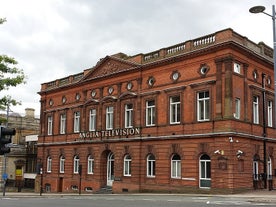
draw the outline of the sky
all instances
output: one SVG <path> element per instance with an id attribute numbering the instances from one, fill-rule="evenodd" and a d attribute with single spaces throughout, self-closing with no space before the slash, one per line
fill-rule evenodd
<path id="1" fill-rule="evenodd" d="M 273 48 L 273 35 L 272 18 L 264 14 L 253 14 L 248 11 L 251 7 L 259 5 L 265 6 L 267 14 L 272 14 L 272 6 L 276 1 L 272 0 L 140 0 L 17 0 L 0 0 L 0 17 L 8 20 L 0 26 L 0 55 L 4 54 L 14 58 L 18 61 L 17 67 L 23 70 L 27 78 L 25 83 L 0 92 L 0 96 L 9 95 L 21 103 L 21 105 L 11 107 L 11 111 L 25 115 L 25 108 L 33 108 L 37 117 L 40 113 L 40 97 L 38 93 L 41 89 L 41 84 L 82 72 L 86 69 L 95 66 L 98 61 L 106 56 L 121 52 L 131 56 L 140 53 L 146 53 L 213 33 L 224 29 L 229 28 L 257 43 L 262 42 Z"/>

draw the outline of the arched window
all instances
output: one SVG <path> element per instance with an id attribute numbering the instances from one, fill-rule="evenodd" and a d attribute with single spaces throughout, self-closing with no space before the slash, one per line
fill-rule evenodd
<path id="1" fill-rule="evenodd" d="M 181 178 L 181 158 L 178 154 L 174 154 L 171 159 L 171 178 Z"/>
<path id="2" fill-rule="evenodd" d="M 126 156 L 125 154 L 124 161 L 124 176 L 131 176 L 131 162 L 132 160 L 130 155 L 128 153 Z"/>
<path id="3" fill-rule="evenodd" d="M 149 154 L 147 157 L 147 177 L 155 177 L 155 156 L 153 154 Z"/>
<path id="4" fill-rule="evenodd" d="M 92 155 L 89 155 L 87 159 L 87 173 L 89 174 L 93 174 L 94 172 L 94 157 L 93 159 Z"/>
<path id="5" fill-rule="evenodd" d="M 76 174 L 80 173 L 79 172 L 79 160 L 80 162 L 79 157 L 78 155 L 75 155 L 74 158 L 73 173 Z"/>
<path id="6" fill-rule="evenodd" d="M 114 169 L 115 165 L 115 157 L 113 153 L 111 151 L 108 155 L 107 160 L 107 186 L 112 186 L 112 185 L 114 181 L 115 176 L 114 172 L 115 173 Z"/>
<path id="7" fill-rule="evenodd" d="M 52 167 L 52 160 L 51 156 L 48 156 L 47 159 L 47 173 L 51 173 Z"/>
<path id="8" fill-rule="evenodd" d="M 64 173 L 65 169 L 65 157 L 64 156 L 60 156 L 60 166 L 59 164 L 60 168 L 59 172 L 60 170 L 60 173 Z"/>
<path id="9" fill-rule="evenodd" d="M 199 164 L 200 170 L 199 168 L 200 176 L 200 188 L 210 188 L 211 186 L 211 162 L 210 158 L 207 154 L 203 154 L 200 158 L 200 162 Z"/>

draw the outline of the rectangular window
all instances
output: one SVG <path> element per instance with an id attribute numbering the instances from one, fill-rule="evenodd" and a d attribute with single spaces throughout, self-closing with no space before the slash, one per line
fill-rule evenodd
<path id="1" fill-rule="evenodd" d="M 74 158 L 74 169 L 73 170 L 74 174 L 78 174 L 79 172 L 79 158 L 80 157 L 76 156 Z"/>
<path id="2" fill-rule="evenodd" d="M 180 122 L 180 96 L 173 96 L 175 97 L 170 97 L 170 124 L 179 124 Z"/>
<path id="3" fill-rule="evenodd" d="M 88 158 L 88 162 L 87 165 L 88 163 L 87 170 L 88 175 L 89 174 L 93 174 L 94 158 L 93 160 L 92 156 L 89 156 Z"/>
<path id="4" fill-rule="evenodd" d="M 206 92 L 199 92 L 197 95 L 197 117 L 198 121 L 209 121 L 210 119 L 210 100 L 209 91 L 204 91 Z"/>
<path id="5" fill-rule="evenodd" d="M 65 114 L 61 114 L 60 117 L 60 134 L 65 134 L 66 120 L 66 115 Z"/>
<path id="6" fill-rule="evenodd" d="M 177 179 L 181 178 L 181 161 L 182 160 L 178 159 L 178 156 L 174 156 L 171 161 L 171 178 L 179 178 Z"/>
<path id="7" fill-rule="evenodd" d="M 48 116 L 48 135 L 52 135 L 53 125 L 53 121 L 52 116 Z"/>
<path id="8" fill-rule="evenodd" d="M 235 100 L 235 111 L 234 116 L 236 119 L 240 119 L 240 100 L 241 99 L 237 98 Z"/>
<path id="9" fill-rule="evenodd" d="M 132 128 L 133 126 L 133 104 L 126 104 L 125 107 L 125 128 Z"/>
<path id="10" fill-rule="evenodd" d="M 50 173 L 51 173 L 52 167 L 52 158 L 49 156 L 47 159 L 47 172 Z"/>
<path id="11" fill-rule="evenodd" d="M 181 169 L 180 166 L 180 161 L 173 161 L 172 164 L 172 170 L 171 174 L 172 172 L 171 177 L 174 178 L 180 178 Z"/>
<path id="12" fill-rule="evenodd" d="M 155 177 L 155 156 L 151 155 L 149 155 L 147 159 L 147 177 Z"/>
<path id="13" fill-rule="evenodd" d="M 253 123 L 255 124 L 259 124 L 259 97 L 255 96 L 253 98 Z"/>
<path id="14" fill-rule="evenodd" d="M 146 104 L 146 126 L 154 126 L 155 124 L 155 101 L 153 100 L 149 101 L 147 101 Z"/>
<path id="15" fill-rule="evenodd" d="M 124 159 L 124 176 L 131 176 L 131 157 L 128 155 L 126 155 Z"/>
<path id="16" fill-rule="evenodd" d="M 60 159 L 60 173 L 64 173 L 65 169 L 64 171 L 65 167 L 65 159 L 66 158 L 62 157 Z"/>
<path id="17" fill-rule="evenodd" d="M 273 179 L 272 175 L 273 177 L 272 170 L 272 162 L 271 157 L 268 157 L 267 164 L 267 178 L 268 180 L 272 180 Z"/>
<path id="18" fill-rule="evenodd" d="M 266 118 L 268 119 L 267 122 L 268 127 L 272 127 L 273 125 L 273 112 L 272 108 L 273 110 L 272 101 L 268 101 L 267 112 L 268 116 L 267 114 L 268 117 Z"/>
<path id="19" fill-rule="evenodd" d="M 78 133 L 80 130 L 80 112 L 75 112 L 74 115 L 74 133 Z"/>
<path id="20" fill-rule="evenodd" d="M 258 170 L 258 161 L 253 161 L 253 178 L 254 180 L 258 180 L 259 179 Z"/>
<path id="21" fill-rule="evenodd" d="M 112 106 L 108 106 L 106 109 L 106 130 L 112 130 L 113 128 L 113 111 L 114 111 Z"/>
<path id="22" fill-rule="evenodd" d="M 210 162 L 208 161 L 204 162 L 201 162 L 201 175 L 200 173 L 201 177 L 199 178 L 204 179 L 209 179 L 211 178 L 210 171 L 211 173 Z"/>
<path id="23" fill-rule="evenodd" d="M 96 109 L 92 109 L 90 110 L 89 121 L 89 131 L 96 131 Z"/>

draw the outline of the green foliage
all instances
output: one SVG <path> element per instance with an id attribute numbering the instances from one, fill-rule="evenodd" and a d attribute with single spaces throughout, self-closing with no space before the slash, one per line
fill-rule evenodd
<path id="1" fill-rule="evenodd" d="M 4 109 L 2 108 L 1 107 L 9 106 L 13 105 L 14 106 L 22 104 L 11 97 L 12 96 L 6 95 L 8 96 L 5 96 L 2 98 L 0 100 L 0 109 Z"/>
<path id="2" fill-rule="evenodd" d="M 23 70 L 19 69 L 16 67 L 14 66 L 18 63 L 17 62 L 14 58 L 6 56 L 7 55 L 0 55 L 0 91 L 3 90 L 7 89 L 11 86 L 14 87 L 18 85 L 18 84 L 25 83 L 25 76 Z"/>
<path id="3" fill-rule="evenodd" d="M 2 24 L 7 20 L 5 18 L 0 18 L 0 24 Z"/>
<path id="4" fill-rule="evenodd" d="M 1 125 L 7 122 L 7 119 L 5 118 L 0 117 L 0 125 Z"/>
<path id="5" fill-rule="evenodd" d="M 0 99 L 0 110 L 5 110 L 9 112 L 11 104 L 12 106 L 21 105 L 21 102 L 19 102 L 14 99 L 12 99 L 12 97 L 8 95 Z M 1 119 L 0 121 L 1 123 Z"/>
<path id="6" fill-rule="evenodd" d="M 9 89 L 9 87 L 15 87 L 20 84 L 25 83 L 26 76 L 22 70 L 16 67 L 17 63 L 17 61 L 13 58 L 6 55 L 0 55 L 0 91 Z M 8 109 L 10 105 L 16 105 L 20 103 L 13 99 L 9 96 L 6 96 L 0 99 L 0 109 Z M 5 18 L 0 18 L 0 24 L 3 24 L 6 20 Z"/>

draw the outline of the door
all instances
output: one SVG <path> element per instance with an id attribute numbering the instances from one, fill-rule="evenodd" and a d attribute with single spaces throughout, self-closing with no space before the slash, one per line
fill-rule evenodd
<path id="1" fill-rule="evenodd" d="M 63 179 L 61 176 L 59 179 L 58 190 L 58 192 L 62 192 L 63 188 Z"/>
<path id="2" fill-rule="evenodd" d="M 199 169 L 200 175 L 199 177 L 200 183 L 199 182 L 200 188 L 210 188 L 211 186 L 211 161 L 209 156 L 205 154 L 200 157 Z"/>
<path id="3" fill-rule="evenodd" d="M 108 156 L 107 163 L 107 186 L 112 186 L 114 179 L 114 155 L 111 151 Z"/>

